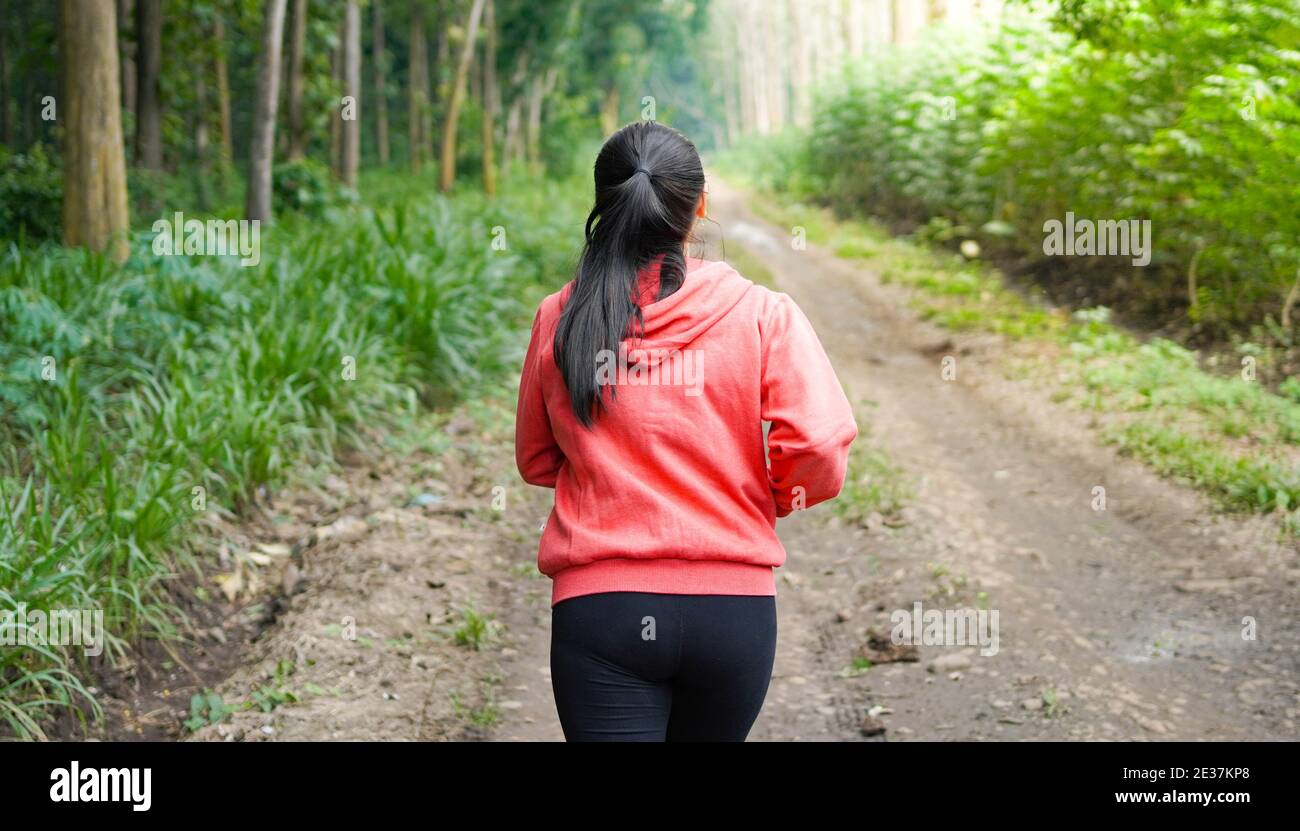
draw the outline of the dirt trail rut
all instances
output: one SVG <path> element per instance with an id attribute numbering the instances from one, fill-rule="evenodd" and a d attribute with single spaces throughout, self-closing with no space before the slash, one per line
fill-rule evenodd
<path id="1" fill-rule="evenodd" d="M 723 254 L 718 237 L 760 258 L 811 319 L 872 434 L 859 440 L 884 448 L 916 485 L 902 528 L 846 524 L 823 505 L 780 522 L 789 562 L 778 573 L 779 644 L 773 683 L 751 740 L 861 740 L 868 712 L 873 740 L 972 739 L 1295 739 L 1300 675 L 1297 611 L 1300 576 L 1293 547 L 1279 545 L 1270 524 L 1215 516 L 1201 498 L 1099 445 L 1085 418 L 1064 410 L 1030 381 L 1003 377 L 1009 346 L 995 339 L 956 337 L 933 329 L 908 311 L 906 294 L 878 282 L 869 270 L 814 249 L 795 251 L 788 232 L 758 219 L 725 183 L 712 180 L 710 213 L 717 221 L 707 256 Z M 353 469 L 335 489 L 335 506 L 300 505 L 301 522 L 336 529 L 300 554 L 301 570 L 277 624 L 247 649 L 247 662 L 222 688 L 232 699 L 274 686 L 273 667 L 289 659 L 300 700 L 265 713 L 254 709 L 198 734 L 207 739 L 335 738 L 560 740 L 549 681 L 549 582 L 535 573 L 536 531 L 549 509 L 551 492 L 524 487 L 513 472 L 506 424 L 488 432 L 469 424 L 454 432 L 451 448 Z M 916 662 L 852 666 L 871 630 L 889 635 L 891 611 L 983 607 L 999 614 L 998 652 L 985 658 L 974 647 L 920 646 Z M 501 631 L 473 651 L 447 635 L 463 625 L 466 607 L 493 616 Z M 341 619 L 353 619 L 361 638 L 343 639 L 336 630 Z M 940 359 L 956 358 L 957 380 L 942 380 Z M 1258 640 L 1242 640 L 1243 617 L 1258 621 Z M 1093 487 L 1107 489 L 1107 511 L 1093 511 Z"/>

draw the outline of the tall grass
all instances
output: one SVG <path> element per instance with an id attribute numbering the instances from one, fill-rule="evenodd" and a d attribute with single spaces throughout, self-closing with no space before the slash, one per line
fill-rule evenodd
<path id="1" fill-rule="evenodd" d="M 402 412 L 465 394 L 513 364 L 529 304 L 564 279 L 580 236 L 580 194 L 571 186 L 538 183 L 490 204 L 470 193 L 447 198 L 389 176 L 368 183 L 392 200 L 380 207 L 348 206 L 311 219 L 290 216 L 262 231 L 262 262 L 242 269 L 235 258 L 155 256 L 145 233 L 134 239 L 130 258 L 121 267 L 81 250 L 11 246 L 0 254 L 0 573 L 0 612 L 13 609 L 103 609 L 108 637 L 103 658 L 87 660 L 80 647 L 0 647 L 0 721 L 18 737 L 41 737 L 44 720 L 63 707 L 95 712 L 85 683 L 101 662 L 118 660 L 142 637 L 176 638 L 184 615 L 176 600 L 177 578 L 197 573 L 206 549 L 197 527 L 199 495 L 209 511 L 238 512 L 260 488 L 280 488 L 305 466 L 328 462 L 341 445 L 363 443 L 367 432 L 393 425 Z"/>

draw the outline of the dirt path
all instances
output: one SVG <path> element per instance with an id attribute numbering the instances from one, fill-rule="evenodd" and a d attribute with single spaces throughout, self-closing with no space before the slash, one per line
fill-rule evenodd
<path id="1" fill-rule="evenodd" d="M 874 444 L 884 448 L 917 484 L 903 528 L 849 526 L 822 507 L 781 522 L 789 558 L 779 577 L 780 644 L 771 690 L 752 740 L 863 740 L 863 720 L 872 711 L 876 740 L 1126 738 L 1224 740 L 1294 738 L 1300 698 L 1300 639 L 1297 622 L 1300 575 L 1293 548 L 1278 545 L 1267 522 L 1217 518 L 1201 499 L 1098 445 L 1085 419 L 1056 406 L 1032 380 L 1010 381 L 1002 373 L 1010 346 L 988 338 L 960 339 L 932 329 L 907 311 L 907 298 L 862 269 L 815 250 L 793 251 L 788 233 L 755 218 L 735 191 L 711 181 L 711 211 L 724 238 L 760 258 L 814 322 L 853 400 L 867 411 Z M 560 740 L 549 685 L 549 584 L 534 569 L 537 528 L 549 508 L 549 492 L 524 487 L 512 471 L 508 424 L 463 420 L 447 447 L 351 469 L 326 506 L 308 497 L 297 512 L 316 544 L 295 546 L 297 570 L 278 623 L 246 648 L 247 661 L 220 689 L 231 702 L 286 688 L 298 700 L 241 712 L 197 735 L 210 741 L 338 738 Z M 1000 650 L 988 658 L 971 648 L 920 646 L 919 661 L 852 668 L 870 630 L 889 634 L 891 611 L 912 609 L 914 601 L 928 609 L 985 608 L 999 612 Z M 455 643 L 455 631 L 466 631 L 466 608 L 495 618 L 477 649 Z M 957 381 L 942 381 L 939 361 L 947 354 L 957 358 Z M 1242 640 L 1242 618 L 1258 621 L 1258 640 Z M 1093 487 L 1106 487 L 1107 511 L 1093 511 Z M 352 639 L 340 631 L 344 620 L 354 621 Z"/>
<path id="2" fill-rule="evenodd" d="M 881 286 L 874 275 L 813 249 L 795 251 L 788 232 L 758 220 L 724 183 L 712 182 L 712 211 L 724 233 L 764 259 L 780 287 L 798 300 L 821 335 L 852 397 L 871 406 L 872 439 L 919 481 L 910 524 L 901 531 L 839 532 L 809 515 L 780 529 L 790 554 L 781 598 L 782 648 L 772 694 L 754 736 L 767 739 L 845 735 L 873 705 L 893 711 L 880 717 L 892 739 L 1151 738 L 1176 739 L 1295 738 L 1300 686 L 1297 572 L 1295 550 L 1278 545 L 1269 523 L 1219 519 L 1202 500 L 1098 445 L 1085 420 L 1064 411 L 1030 383 L 1008 381 L 1000 372 L 1009 348 L 996 339 L 955 339 L 915 319 L 902 292 Z M 889 632 L 889 612 L 921 602 L 928 608 L 975 606 L 982 593 L 1000 618 L 1000 651 L 992 658 L 949 647 L 920 647 L 920 663 L 877 666 L 852 678 L 840 677 L 868 625 Z M 957 381 L 943 381 L 939 363 L 946 354 L 956 357 Z M 1241 639 L 1244 616 L 1258 621 L 1258 641 Z M 1093 487 L 1106 487 L 1107 511 L 1093 511 Z"/>

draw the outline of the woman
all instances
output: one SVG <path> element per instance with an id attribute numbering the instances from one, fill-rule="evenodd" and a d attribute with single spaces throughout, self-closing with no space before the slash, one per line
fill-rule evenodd
<path id="1" fill-rule="evenodd" d="M 857 432 L 850 407 L 812 327 L 791 299 L 750 283 L 725 263 L 689 259 L 685 251 L 695 220 L 706 216 L 703 167 L 694 146 L 676 130 L 647 121 L 630 125 L 608 138 L 595 163 L 595 199 L 575 280 L 543 301 L 535 317 L 521 381 L 516 428 L 517 465 L 526 482 L 555 489 L 555 503 L 540 540 L 539 568 L 553 580 L 552 679 L 558 713 L 567 740 L 743 741 L 761 708 L 771 676 L 777 630 L 774 571 L 786 557 L 775 531 L 776 518 L 836 496 L 842 486 L 848 449 Z M 771 422 L 765 448 L 763 422 Z"/>

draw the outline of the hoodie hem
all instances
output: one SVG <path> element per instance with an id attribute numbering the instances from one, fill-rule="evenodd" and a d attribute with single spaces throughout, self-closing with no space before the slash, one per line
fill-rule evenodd
<path id="1" fill-rule="evenodd" d="M 564 600 L 585 595 L 610 592 L 640 592 L 662 594 L 776 596 L 773 567 L 740 562 L 710 560 L 609 558 L 567 568 L 553 575 L 552 607 Z"/>

